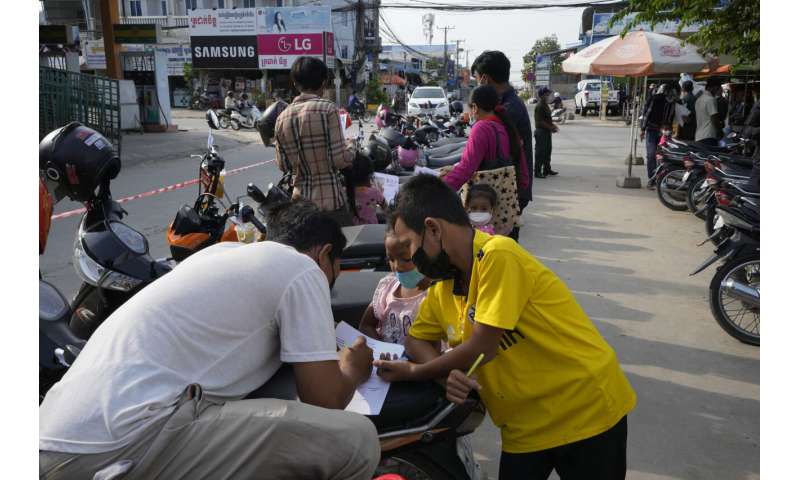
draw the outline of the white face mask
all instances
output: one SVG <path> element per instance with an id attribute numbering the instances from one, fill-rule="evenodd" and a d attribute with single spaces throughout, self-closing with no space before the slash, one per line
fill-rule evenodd
<path id="1" fill-rule="evenodd" d="M 489 212 L 470 212 L 469 215 L 470 220 L 473 225 L 480 226 L 484 226 L 490 222 L 492 218 L 492 214 Z"/>

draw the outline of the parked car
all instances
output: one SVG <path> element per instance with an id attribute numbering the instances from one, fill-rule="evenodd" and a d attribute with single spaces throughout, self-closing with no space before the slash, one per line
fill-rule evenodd
<path id="1" fill-rule="evenodd" d="M 575 102 L 575 113 L 579 113 L 583 116 L 586 116 L 588 110 L 592 110 L 599 114 L 601 98 L 601 87 L 604 82 L 609 88 L 608 97 L 607 113 L 618 114 L 620 109 L 618 94 L 617 90 L 613 88 L 613 84 L 607 81 L 603 82 L 598 79 L 581 80 L 577 85 L 577 92 L 574 98 Z"/>
<path id="2" fill-rule="evenodd" d="M 408 115 L 415 116 L 431 114 L 449 117 L 449 103 L 444 89 L 440 87 L 417 87 L 411 95 L 408 104 Z"/>

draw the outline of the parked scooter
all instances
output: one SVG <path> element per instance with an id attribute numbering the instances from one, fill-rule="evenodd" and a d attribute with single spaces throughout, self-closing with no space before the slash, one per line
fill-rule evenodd
<path id="1" fill-rule="evenodd" d="M 691 275 L 695 275 L 718 261 L 722 262 L 710 284 L 709 291 L 709 302 L 714 316 L 719 325 L 728 333 L 742 342 L 754 345 L 760 345 L 760 205 L 759 196 L 740 187 L 732 182 L 722 181 L 716 195 L 718 202 L 716 209 L 718 229 L 707 241 L 723 233 L 723 227 L 732 231 L 718 245 L 713 255 L 701 264 Z"/>
<path id="2" fill-rule="evenodd" d="M 246 99 L 243 99 L 241 107 L 237 110 L 232 110 L 230 121 L 230 125 L 233 130 L 238 130 L 241 128 L 248 128 L 253 129 L 257 128 L 258 122 L 262 115 L 262 113 L 255 105 L 251 105 Z"/>
<path id="3" fill-rule="evenodd" d="M 72 310 L 63 295 L 51 284 L 40 278 L 39 283 L 39 403 L 41 403 L 48 390 L 62 378 L 85 344 L 85 340 L 77 337 L 72 331 L 69 326 Z"/>

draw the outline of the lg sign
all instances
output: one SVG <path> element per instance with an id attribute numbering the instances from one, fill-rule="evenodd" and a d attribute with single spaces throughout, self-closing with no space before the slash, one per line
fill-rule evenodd
<path id="1" fill-rule="evenodd" d="M 284 53 L 291 51 L 310 52 L 313 48 L 312 42 L 310 38 L 294 38 L 280 37 L 277 42 L 278 49 Z"/>

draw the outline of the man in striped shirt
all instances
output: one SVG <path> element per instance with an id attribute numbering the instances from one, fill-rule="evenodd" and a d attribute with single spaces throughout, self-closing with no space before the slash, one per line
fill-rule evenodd
<path id="1" fill-rule="evenodd" d="M 334 218 L 342 226 L 352 225 L 353 217 L 340 170 L 352 166 L 353 154 L 346 146 L 336 106 L 333 102 L 322 98 L 328 74 L 326 65 L 319 59 L 311 57 L 299 57 L 291 68 L 291 79 L 300 93 L 277 119 L 275 130 L 276 158 L 279 168 L 284 172 L 291 171 L 293 176 L 294 198 L 300 197 L 309 200 Z"/>

